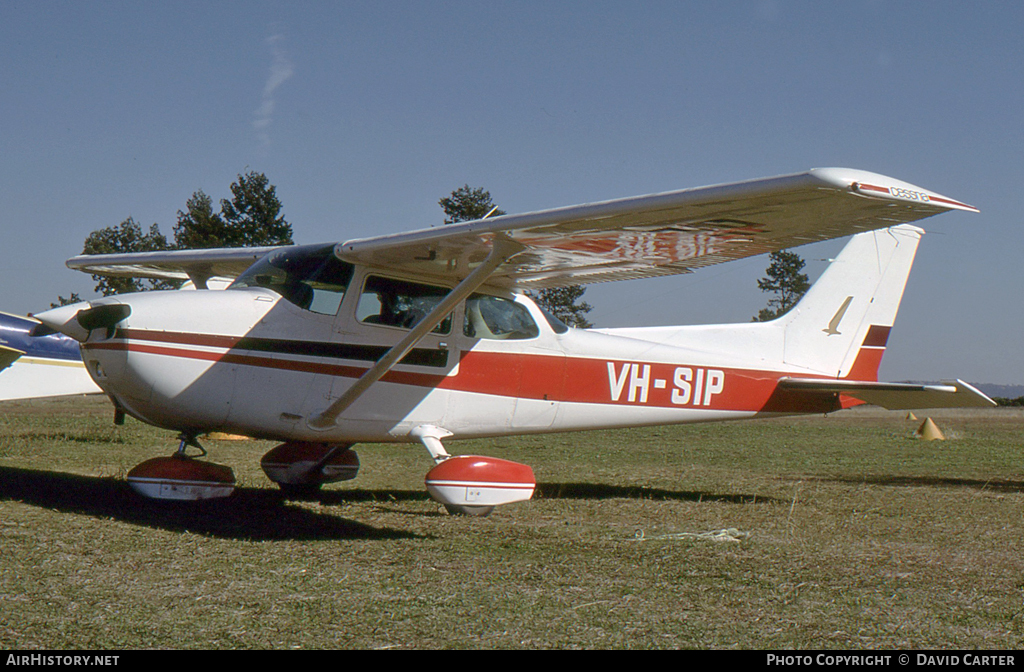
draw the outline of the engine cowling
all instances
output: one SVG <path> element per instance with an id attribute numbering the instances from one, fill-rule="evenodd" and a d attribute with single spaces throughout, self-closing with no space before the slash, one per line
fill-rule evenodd
<path id="1" fill-rule="evenodd" d="M 536 482 L 531 466 L 493 457 L 468 455 L 448 457 L 428 472 L 425 479 L 425 485 L 432 498 L 449 507 L 469 507 L 492 508 L 496 506 L 530 499 L 536 487 Z"/>
<path id="2" fill-rule="evenodd" d="M 146 497 L 157 499 L 191 501 L 228 497 L 234 491 L 235 481 L 233 471 L 229 467 L 182 456 L 174 456 L 153 458 L 139 464 L 128 472 L 127 481 L 136 492 Z"/>

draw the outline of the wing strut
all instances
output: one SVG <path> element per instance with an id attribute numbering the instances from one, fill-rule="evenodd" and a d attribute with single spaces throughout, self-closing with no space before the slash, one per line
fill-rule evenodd
<path id="1" fill-rule="evenodd" d="M 335 426 L 339 415 L 353 403 L 407 354 L 456 307 L 458 303 L 467 297 L 481 285 L 504 263 L 523 250 L 524 246 L 503 235 L 498 235 L 493 238 L 491 250 L 485 260 L 464 279 L 400 341 L 388 351 L 349 388 L 323 412 L 308 421 L 308 426 L 315 430 L 327 430 Z"/>

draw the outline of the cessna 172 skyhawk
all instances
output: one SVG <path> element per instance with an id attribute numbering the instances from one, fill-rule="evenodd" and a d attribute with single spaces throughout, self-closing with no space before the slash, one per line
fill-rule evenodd
<path id="1" fill-rule="evenodd" d="M 446 439 L 750 418 L 779 414 L 822 413 L 862 403 L 901 408 L 992 405 L 992 401 L 962 381 L 939 385 L 877 383 L 877 372 L 921 235 L 909 222 L 953 209 L 977 212 L 976 208 L 883 175 L 832 167 L 798 174 L 494 218 L 334 244 L 74 257 L 67 265 L 88 272 L 191 280 L 200 291 L 169 291 L 113 296 L 36 314 L 44 326 L 78 339 L 87 370 L 120 412 L 181 433 L 178 454 L 146 461 L 127 475 L 134 488 L 149 496 L 186 499 L 227 495 L 234 485 L 230 469 L 184 455 L 203 432 L 225 431 L 284 442 L 262 458 L 267 476 L 286 487 L 310 487 L 354 476 L 359 463 L 350 447 L 357 442 L 420 442 L 437 463 L 425 477 L 428 492 L 451 510 L 482 514 L 501 504 L 529 499 L 536 485 L 530 467 L 493 457 L 450 456 L 441 442 Z M 523 290 L 691 272 L 703 266 L 851 234 L 850 242 L 793 310 L 770 323 L 586 330 L 568 328 L 523 295 Z M 224 291 L 203 291 L 210 278 L 235 278 Z"/>

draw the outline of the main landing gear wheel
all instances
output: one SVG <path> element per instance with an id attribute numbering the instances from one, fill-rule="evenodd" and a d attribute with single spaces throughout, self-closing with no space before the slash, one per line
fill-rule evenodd
<path id="1" fill-rule="evenodd" d="M 496 506 L 530 499 L 536 486 L 534 474 L 529 466 L 498 458 L 472 455 L 450 456 L 439 439 L 453 435 L 446 430 L 433 426 L 419 426 L 410 434 L 422 442 L 435 462 L 435 466 L 426 474 L 425 485 L 431 498 L 445 506 L 449 514 L 473 517 L 485 517 L 491 514 Z"/>
<path id="2" fill-rule="evenodd" d="M 186 451 L 191 446 L 199 449 L 201 458 L 207 454 L 194 436 L 182 434 L 178 450 L 172 456 L 153 458 L 138 465 L 128 472 L 126 480 L 137 493 L 149 498 L 165 500 L 192 501 L 221 498 L 231 495 L 236 484 L 233 472 L 229 467 L 204 461 L 188 455 Z"/>
<path id="3" fill-rule="evenodd" d="M 496 506 L 478 506 L 456 505 L 445 504 L 444 507 L 450 515 L 473 517 L 488 517 L 493 511 Z"/>

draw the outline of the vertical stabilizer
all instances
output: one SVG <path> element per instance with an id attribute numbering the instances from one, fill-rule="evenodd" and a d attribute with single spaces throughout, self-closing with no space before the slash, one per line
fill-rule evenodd
<path id="1" fill-rule="evenodd" d="M 890 330 L 893 325 L 923 230 L 908 224 L 855 235 L 796 306 L 778 321 L 784 323 L 784 360 L 786 364 L 802 368 L 815 373 L 858 380 L 875 381 Z"/>

